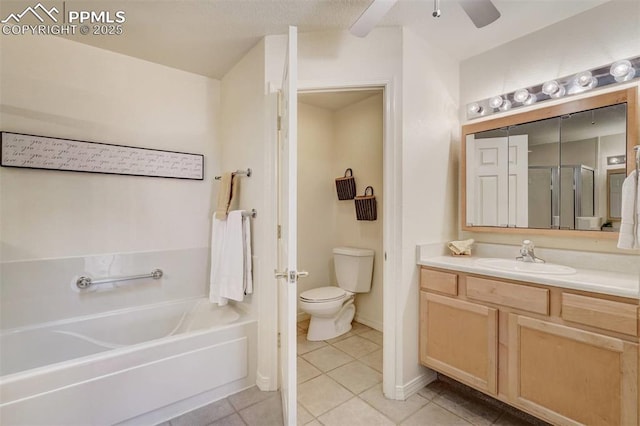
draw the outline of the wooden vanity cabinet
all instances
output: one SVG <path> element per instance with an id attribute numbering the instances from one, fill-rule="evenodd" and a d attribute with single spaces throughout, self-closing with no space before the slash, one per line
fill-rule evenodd
<path id="1" fill-rule="evenodd" d="M 420 360 L 422 364 L 554 424 L 561 425 L 638 425 L 640 421 L 638 410 L 639 363 L 638 348 L 638 332 L 639 316 L 638 301 L 591 294 L 580 294 L 562 289 L 439 270 L 423 267 L 421 273 L 420 312 Z M 438 283 L 429 282 L 434 277 Z"/>
<path id="2" fill-rule="evenodd" d="M 420 349 L 420 358 L 422 363 L 483 391 L 495 395 L 497 391 L 497 354 L 498 310 L 485 306 L 421 291 L 420 302 L 421 327 L 425 329 L 421 332 Z"/>
<path id="3" fill-rule="evenodd" d="M 637 371 L 638 345 L 619 339 L 574 328 L 509 313 L 509 399 L 530 412 L 556 424 L 583 425 L 637 425 Z"/>

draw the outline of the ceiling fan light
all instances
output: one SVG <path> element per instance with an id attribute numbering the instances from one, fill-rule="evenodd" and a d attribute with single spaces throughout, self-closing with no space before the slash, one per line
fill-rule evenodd
<path id="1" fill-rule="evenodd" d="M 495 96 L 489 99 L 489 106 L 494 109 L 497 109 L 501 107 L 504 102 L 504 99 L 501 97 L 503 96 Z"/>
<path id="2" fill-rule="evenodd" d="M 530 94 L 529 93 L 527 89 L 519 89 L 514 92 L 513 98 L 516 102 L 523 103 L 528 99 Z"/>

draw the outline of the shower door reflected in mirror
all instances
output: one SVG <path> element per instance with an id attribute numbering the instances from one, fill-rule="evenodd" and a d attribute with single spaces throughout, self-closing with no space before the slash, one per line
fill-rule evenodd
<path id="1" fill-rule="evenodd" d="M 619 168 L 618 163 L 612 166 L 608 164 L 608 157 L 624 156 L 626 151 L 627 104 L 620 104 L 562 116 L 560 153 L 561 173 L 560 203 L 561 215 L 560 229 L 599 230 L 608 221 L 607 190 L 607 171 L 611 168 Z"/>
<path id="2" fill-rule="evenodd" d="M 621 219 L 621 209 L 622 189 L 622 185 L 626 177 L 626 170 L 622 168 L 607 169 L 607 220 L 613 222 L 619 222 Z"/>

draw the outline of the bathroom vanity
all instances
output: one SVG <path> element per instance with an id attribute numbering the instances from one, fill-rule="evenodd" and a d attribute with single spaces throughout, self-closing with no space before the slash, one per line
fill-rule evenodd
<path id="1" fill-rule="evenodd" d="M 633 272 L 639 262 L 637 256 L 602 255 L 632 267 L 624 273 L 580 267 L 589 264 L 589 255 L 578 254 L 575 268 L 565 267 L 523 271 L 510 264 L 513 258 L 491 263 L 478 257 L 438 255 L 418 250 L 420 272 L 420 361 L 424 365 L 549 422 L 561 425 L 639 425 L 638 358 L 639 328 L 638 273 Z M 485 254 L 501 251 L 484 247 Z M 502 247 L 502 254 L 510 249 Z"/>

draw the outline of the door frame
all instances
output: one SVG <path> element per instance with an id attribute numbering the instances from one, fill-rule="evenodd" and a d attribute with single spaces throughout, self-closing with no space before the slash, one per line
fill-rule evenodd
<path id="1" fill-rule="evenodd" d="M 298 93 L 319 93 L 379 89 L 383 90 L 383 193 L 385 199 L 383 205 L 383 250 L 385 258 L 383 265 L 383 393 L 387 398 L 398 399 L 396 382 L 397 358 L 402 359 L 401 341 L 395 337 L 402 329 L 402 319 L 397 314 L 397 305 L 393 282 L 401 269 L 402 242 L 401 237 L 401 188 L 401 153 L 400 138 L 397 133 L 401 127 L 397 122 L 399 118 L 394 100 L 396 95 L 393 82 L 389 80 L 348 82 L 312 82 L 298 80 Z"/>

